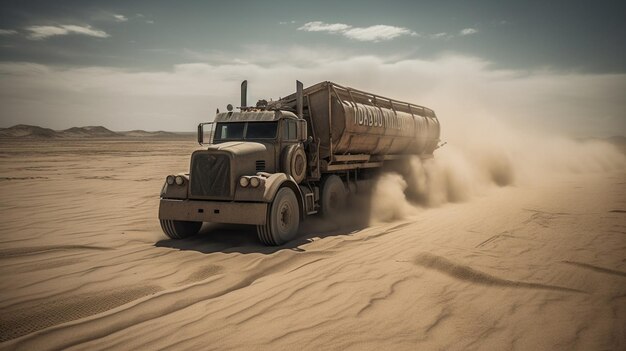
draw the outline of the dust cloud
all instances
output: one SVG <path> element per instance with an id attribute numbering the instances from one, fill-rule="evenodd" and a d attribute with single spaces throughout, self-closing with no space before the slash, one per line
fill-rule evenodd
<path id="1" fill-rule="evenodd" d="M 471 127 L 455 128 L 454 122 L 440 116 L 443 132 L 449 125 L 450 131 L 447 135 L 442 133 L 442 140 L 448 143 L 434 152 L 434 158 L 422 159 L 416 156 L 411 158 L 408 165 L 401 174 L 397 172 L 386 172 L 376 180 L 371 200 L 370 222 L 385 222 L 400 219 L 415 213 L 424 208 L 440 206 L 452 202 L 464 202 L 498 187 L 515 186 L 521 187 L 552 179 L 566 173 L 582 174 L 596 172 L 608 172 L 624 169 L 626 165 L 626 157 L 612 144 L 598 140 L 579 141 L 562 136 L 548 135 L 527 130 L 515 130 L 486 118 L 481 121 L 475 118 Z"/>

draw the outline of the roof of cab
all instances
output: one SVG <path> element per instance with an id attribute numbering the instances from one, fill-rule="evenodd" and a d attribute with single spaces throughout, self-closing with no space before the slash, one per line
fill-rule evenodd
<path id="1" fill-rule="evenodd" d="M 288 111 L 272 110 L 269 111 L 265 110 L 252 110 L 254 111 L 232 112 L 223 112 L 217 114 L 214 120 L 216 122 L 236 122 L 259 121 L 276 121 L 280 119 L 286 118 L 297 119 L 298 117 L 293 113 Z"/>

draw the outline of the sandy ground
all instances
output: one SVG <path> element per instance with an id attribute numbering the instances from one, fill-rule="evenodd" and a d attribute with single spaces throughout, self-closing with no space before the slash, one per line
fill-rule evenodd
<path id="1" fill-rule="evenodd" d="M 261 247 L 253 229 L 243 226 L 206 226 L 199 237 L 181 241 L 166 240 L 157 222 L 158 195 L 164 176 L 188 168 L 188 155 L 195 147 L 193 141 L 0 141 L 0 348 L 28 350 L 61 349 L 260 349 L 413 350 L 417 349 L 480 350 L 626 350 L 626 172 L 564 174 L 521 186 L 495 187 L 470 200 L 422 210 L 395 222 L 355 228 L 326 223 L 324 231 L 312 224 L 303 229 L 302 238 L 281 248 Z"/>

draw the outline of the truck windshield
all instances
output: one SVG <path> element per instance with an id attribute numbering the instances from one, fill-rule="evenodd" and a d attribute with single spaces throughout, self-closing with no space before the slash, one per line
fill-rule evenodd
<path id="1" fill-rule="evenodd" d="M 226 140 L 260 139 L 273 139 L 276 137 L 277 127 L 277 122 L 227 122 L 223 123 L 217 123 L 214 141 Z"/>

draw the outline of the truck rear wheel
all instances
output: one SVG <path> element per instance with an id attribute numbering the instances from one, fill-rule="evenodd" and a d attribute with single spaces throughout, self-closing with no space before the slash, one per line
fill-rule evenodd
<path id="1" fill-rule="evenodd" d="M 270 246 L 279 246 L 295 238 L 297 234 L 300 219 L 299 206 L 296 196 L 290 188 L 284 187 L 279 190 L 269 208 L 266 224 L 257 226 L 257 232 L 259 240 L 264 244 Z"/>
<path id="2" fill-rule="evenodd" d="M 160 220 L 161 227 L 163 231 L 169 238 L 174 239 L 181 239 L 192 236 L 198 233 L 202 225 L 202 222 L 185 221 L 169 220 Z"/>
<path id="3" fill-rule="evenodd" d="M 336 175 L 329 175 L 323 182 L 320 209 L 321 214 L 326 217 L 336 216 L 340 212 L 345 209 L 347 198 L 347 193 L 346 188 L 341 178 Z"/>

